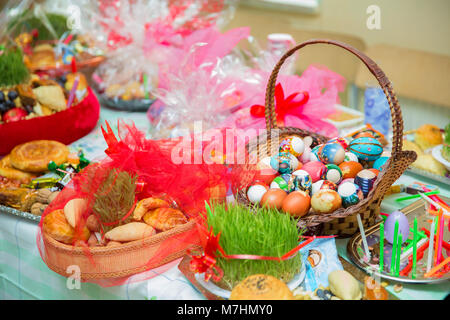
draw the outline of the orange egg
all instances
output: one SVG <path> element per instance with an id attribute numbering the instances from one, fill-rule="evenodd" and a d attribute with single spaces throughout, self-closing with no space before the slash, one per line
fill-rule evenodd
<path id="1" fill-rule="evenodd" d="M 261 200 L 261 205 L 266 207 L 271 208 L 281 209 L 284 200 L 287 196 L 287 194 L 284 190 L 278 189 L 269 189 L 263 196 Z"/>
<path id="2" fill-rule="evenodd" d="M 309 212 L 310 207 L 311 199 L 305 192 L 299 191 L 293 191 L 283 200 L 282 207 L 283 211 L 295 217 L 301 217 L 305 215 Z"/>
<path id="3" fill-rule="evenodd" d="M 328 189 L 324 189 L 319 191 L 320 192 L 315 193 L 311 199 L 311 205 L 314 211 L 318 213 L 330 213 L 336 210 L 341 207 L 342 203 L 342 199 L 336 191 Z"/>
<path id="4" fill-rule="evenodd" d="M 345 161 L 347 162 L 342 162 L 339 166 L 339 167 L 341 170 L 343 175 L 343 179 L 351 178 L 355 178 L 358 172 L 361 172 L 359 171 L 363 170 L 363 166 L 358 162 L 354 161 Z"/>

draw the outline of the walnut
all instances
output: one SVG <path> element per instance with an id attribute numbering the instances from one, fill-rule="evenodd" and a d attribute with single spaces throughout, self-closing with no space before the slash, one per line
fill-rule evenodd
<path id="1" fill-rule="evenodd" d="M 43 204 L 48 204 L 50 203 L 49 198 L 52 193 L 49 189 L 45 188 L 41 189 L 39 189 L 37 193 L 37 201 Z"/>
<path id="2" fill-rule="evenodd" d="M 58 195 L 60 191 L 54 191 L 54 193 L 53 191 L 49 197 L 48 196 L 48 201 L 49 203 L 53 202 L 53 201 Z"/>
<path id="3" fill-rule="evenodd" d="M 31 206 L 31 213 L 34 215 L 41 216 L 47 207 L 49 205 L 45 204 L 44 204 L 37 202 Z"/>

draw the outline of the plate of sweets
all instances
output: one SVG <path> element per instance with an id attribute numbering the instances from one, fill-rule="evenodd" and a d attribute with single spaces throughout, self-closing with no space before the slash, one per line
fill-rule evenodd
<path id="1" fill-rule="evenodd" d="M 78 72 L 64 72 L 54 79 L 45 74 L 30 73 L 24 64 L 22 51 L 18 48 L 4 49 L 0 57 L 0 70 L 2 70 L 2 76 L 0 80 L 0 137 L 2 141 L 0 148 L 0 155 L 7 155 L 16 145 L 33 140 L 56 140 L 62 143 L 67 144 L 77 140 L 91 131 L 95 126 L 99 118 L 99 110 L 100 106 L 95 95 L 88 86 L 85 76 Z"/>
<path id="2" fill-rule="evenodd" d="M 57 196 L 62 189 L 70 182 L 73 175 L 89 164 L 89 160 L 86 159 L 82 150 L 72 150 L 65 145 L 59 142 L 51 140 L 35 140 L 17 146 L 7 155 L 0 159 L 0 212 L 11 214 L 35 221 L 39 221 L 42 214 L 47 207 Z"/>

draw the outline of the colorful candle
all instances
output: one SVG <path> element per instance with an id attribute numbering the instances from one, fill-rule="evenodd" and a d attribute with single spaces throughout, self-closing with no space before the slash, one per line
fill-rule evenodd
<path id="1" fill-rule="evenodd" d="M 447 257 L 443 262 L 438 265 L 437 265 L 423 276 L 427 277 L 430 277 L 438 271 L 443 267 L 450 263 L 450 257 Z"/>
<path id="2" fill-rule="evenodd" d="M 72 104 L 75 97 L 75 96 L 79 81 L 79 77 L 78 75 L 74 81 L 72 88 L 69 94 L 68 102 L 67 103 L 67 107 L 70 108 Z"/>
<path id="3" fill-rule="evenodd" d="M 435 246 L 434 249 L 434 264 L 436 265 L 438 264 L 437 260 L 437 256 L 439 239 L 439 235 L 441 218 L 439 214 L 437 221 L 437 226 L 436 230 L 437 231 L 433 230 L 433 233 L 436 232 Z M 440 212 L 441 214 L 441 209 Z"/>
<path id="4" fill-rule="evenodd" d="M 392 245 L 391 264 L 390 271 L 391 275 L 394 275 L 395 269 L 395 264 L 397 251 L 397 247 L 399 223 L 398 220 L 396 220 L 394 230 L 394 237 Z"/>
<path id="5" fill-rule="evenodd" d="M 416 216 L 414 220 L 413 239 L 413 251 L 412 270 L 412 278 L 414 279 L 416 278 L 417 260 L 417 242 L 418 238 L 417 229 L 417 218 Z"/>
<path id="6" fill-rule="evenodd" d="M 438 245 L 437 250 L 438 251 L 437 254 L 436 264 L 439 264 L 442 260 L 442 246 L 444 230 L 444 224 L 445 224 L 444 220 L 444 216 L 442 210 L 442 208 L 439 213 L 439 225 L 437 241 Z"/>
<path id="7" fill-rule="evenodd" d="M 366 261 L 370 261 L 371 258 L 369 249 L 368 248 L 367 240 L 365 234 L 361 219 L 359 214 L 355 215 L 357 216 L 358 225 L 360 230 L 361 235 L 364 249 L 365 250 L 365 254 L 368 260 Z"/>
<path id="8" fill-rule="evenodd" d="M 397 252 L 396 259 L 395 272 L 395 276 L 399 276 L 401 260 L 400 259 L 401 255 L 402 241 L 402 235 L 400 232 L 398 236 Z"/>
<path id="9" fill-rule="evenodd" d="M 144 89 L 145 99 L 149 99 L 148 84 L 148 76 L 145 72 L 143 75 L 143 83 Z"/>
<path id="10" fill-rule="evenodd" d="M 380 226 L 380 233 L 379 252 L 379 272 L 383 272 L 384 268 L 384 222 L 382 222 Z"/>
<path id="11" fill-rule="evenodd" d="M 430 272 L 431 269 L 433 264 L 433 252 L 434 246 L 433 248 L 434 240 L 434 235 L 436 219 L 433 219 L 433 221 L 431 225 L 430 238 L 429 248 L 428 252 L 427 265 L 427 272 Z"/>

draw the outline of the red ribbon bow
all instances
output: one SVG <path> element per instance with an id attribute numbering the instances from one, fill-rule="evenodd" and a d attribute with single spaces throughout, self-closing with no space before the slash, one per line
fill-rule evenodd
<path id="1" fill-rule="evenodd" d="M 277 122 L 280 126 L 284 126 L 284 120 L 286 115 L 290 114 L 293 109 L 300 107 L 306 104 L 309 100 L 309 93 L 306 91 L 293 93 L 286 98 L 284 96 L 284 92 L 281 83 L 278 83 L 275 88 L 275 108 L 277 116 Z M 251 115 L 255 117 L 265 117 L 265 106 L 261 105 L 252 105 L 250 111 Z M 299 94 L 304 95 L 300 100 L 296 99 Z"/>

